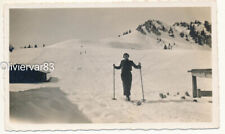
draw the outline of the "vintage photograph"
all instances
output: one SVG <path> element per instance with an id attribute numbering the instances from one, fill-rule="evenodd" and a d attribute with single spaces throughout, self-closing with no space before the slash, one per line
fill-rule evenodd
<path id="1" fill-rule="evenodd" d="M 213 78 L 213 47 L 217 45 L 213 40 L 212 7 L 198 7 L 119 7 L 45 8 L 9 8 L 9 61 L 8 65 L 9 71 L 9 122 L 16 124 L 72 124 L 121 123 L 211 123 L 215 120 L 213 114 L 215 109 L 214 94 Z"/>

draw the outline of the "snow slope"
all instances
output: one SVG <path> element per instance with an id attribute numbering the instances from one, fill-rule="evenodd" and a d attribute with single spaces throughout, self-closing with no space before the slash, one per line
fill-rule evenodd
<path id="1" fill-rule="evenodd" d="M 169 45 L 170 44 L 173 48 L 174 49 L 178 50 L 179 49 L 196 49 L 205 50 L 209 50 L 211 49 L 207 46 L 202 46 L 198 45 L 192 41 L 188 41 L 188 43 L 185 39 L 181 38 L 178 32 L 174 32 L 175 37 L 173 38 L 168 36 L 168 33 L 164 33 L 162 32 L 160 36 L 155 35 L 151 33 L 151 34 L 144 35 L 137 31 L 134 31 L 131 33 L 123 36 L 105 39 L 104 39 L 100 41 L 106 45 L 110 45 L 111 47 L 118 48 L 122 48 L 141 49 L 163 49 L 166 44 L 167 48 Z"/>
<path id="2" fill-rule="evenodd" d="M 16 50 L 10 55 L 11 62 L 31 64 L 36 63 L 42 63 L 46 61 L 55 63 L 55 70 L 49 74 L 53 77 L 59 78 L 57 82 L 53 82 L 36 84 L 10 84 L 10 91 L 14 92 L 23 91 L 35 88 L 55 87 L 59 87 L 61 91 L 65 93 L 70 102 L 77 105 L 79 110 L 93 123 L 107 123 L 130 122 L 180 122 L 206 122 L 211 121 L 212 110 L 211 112 L 212 103 L 209 103 L 210 98 L 200 98 L 197 103 L 193 102 L 193 98 L 186 96 L 185 100 L 180 97 L 185 96 L 185 92 L 192 93 L 191 76 L 187 71 L 191 69 L 204 68 L 211 68 L 211 51 L 198 49 L 177 49 L 172 50 L 152 49 L 145 49 L 141 45 L 142 49 L 133 49 L 124 45 L 125 41 L 116 47 L 108 42 L 114 41 L 118 43 L 118 41 L 113 39 L 105 40 L 93 43 L 83 43 L 77 40 L 70 40 L 43 48 L 35 48 Z M 119 64 L 124 52 L 128 52 L 132 60 L 136 63 L 141 62 L 143 67 L 143 79 L 146 102 L 140 106 L 126 101 L 122 93 L 122 85 L 120 77 L 120 70 L 116 70 L 116 101 L 112 101 L 112 85 L 113 79 L 112 70 L 113 72 L 112 64 Z M 131 93 L 131 99 L 135 101 L 142 99 L 141 90 L 140 77 L 139 70 L 132 69 L 133 81 Z M 199 79 L 198 84 L 198 88 L 205 90 L 212 90 L 211 79 Z M 160 98 L 159 93 L 165 94 L 169 93 L 165 99 Z"/>

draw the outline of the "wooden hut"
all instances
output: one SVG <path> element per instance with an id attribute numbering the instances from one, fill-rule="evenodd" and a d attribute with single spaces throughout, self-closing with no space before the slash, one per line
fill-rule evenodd
<path id="1" fill-rule="evenodd" d="M 204 78 L 212 78 L 212 69 L 194 69 L 187 71 L 190 72 L 192 75 L 192 86 L 193 94 L 193 98 L 197 98 L 197 97 L 199 98 L 205 96 L 212 96 L 212 91 L 202 91 L 202 90 L 197 88 L 197 77 Z"/>

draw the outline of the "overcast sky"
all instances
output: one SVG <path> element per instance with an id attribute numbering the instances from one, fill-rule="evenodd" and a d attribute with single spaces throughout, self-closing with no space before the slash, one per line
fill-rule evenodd
<path id="1" fill-rule="evenodd" d="M 197 7 L 193 8 L 187 7 L 189 8 L 86 8 L 64 9 L 10 9 L 10 43 L 16 46 L 22 46 L 30 44 L 50 44 L 70 39 L 84 39 L 84 40 L 105 38 L 110 37 L 114 37 L 123 32 L 129 29 L 133 29 L 137 27 L 137 25 L 144 23 L 147 19 L 157 19 L 169 24 L 172 24 L 177 21 L 192 21 L 197 19 L 202 21 L 207 20 L 211 22 L 210 12 L 210 8 L 202 8 Z"/>

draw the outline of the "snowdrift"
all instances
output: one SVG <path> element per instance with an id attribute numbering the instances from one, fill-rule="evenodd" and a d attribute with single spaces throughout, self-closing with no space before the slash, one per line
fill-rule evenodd
<path id="1" fill-rule="evenodd" d="M 73 104 L 66 98 L 66 94 L 62 92 L 59 88 L 55 87 L 46 87 L 42 88 L 32 89 L 29 90 L 17 92 L 10 92 L 10 115 L 14 121 L 22 121 L 28 123 L 60 123 L 90 123 L 90 120 L 82 114 L 82 112 L 78 110 L 77 105 Z"/>

